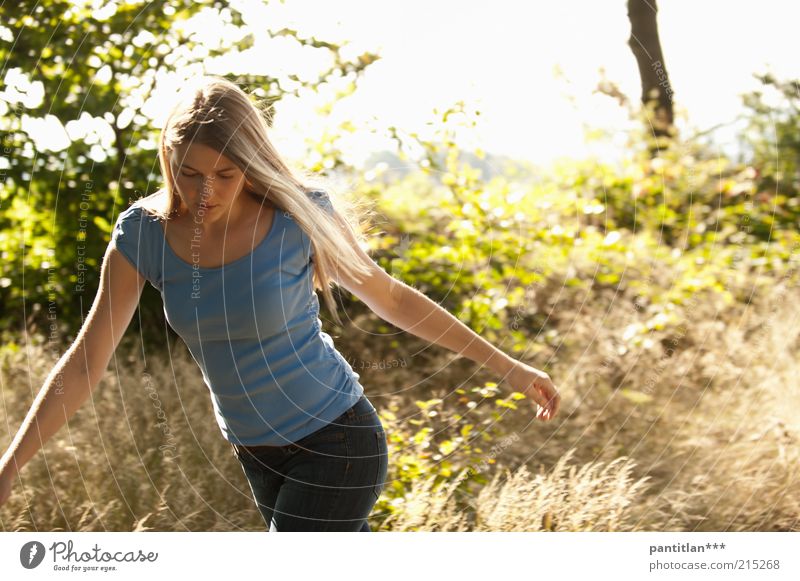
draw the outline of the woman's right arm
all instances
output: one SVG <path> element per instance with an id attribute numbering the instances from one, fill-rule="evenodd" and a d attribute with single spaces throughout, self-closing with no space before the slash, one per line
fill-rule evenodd
<path id="1" fill-rule="evenodd" d="M 103 260 L 99 287 L 93 304 L 81 330 L 73 343 L 56 364 L 46 379 L 10 446 L 0 459 L 0 506 L 8 499 L 12 483 L 22 466 L 32 458 L 50 437 L 57 432 L 84 402 L 103 376 L 107 366 L 136 309 L 146 280 L 111 242 L 108 247 Z"/>

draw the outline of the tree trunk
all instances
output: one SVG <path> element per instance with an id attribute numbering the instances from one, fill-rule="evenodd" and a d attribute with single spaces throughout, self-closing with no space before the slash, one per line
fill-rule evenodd
<path id="1" fill-rule="evenodd" d="M 637 61 L 641 80 L 642 92 L 641 100 L 644 105 L 654 101 L 655 117 L 649 120 L 654 137 L 671 137 L 675 132 L 673 124 L 672 88 L 665 66 L 658 33 L 656 0 L 628 0 L 628 15 L 631 26 L 631 35 L 628 43 Z"/>

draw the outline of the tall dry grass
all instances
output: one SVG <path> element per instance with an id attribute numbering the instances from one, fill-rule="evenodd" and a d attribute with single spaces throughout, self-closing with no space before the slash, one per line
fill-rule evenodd
<path id="1" fill-rule="evenodd" d="M 457 480 L 450 484 L 434 488 L 432 476 L 417 482 L 404 503 L 403 510 L 388 517 L 383 523 L 386 528 L 395 531 L 493 531 L 516 532 L 565 531 L 608 531 L 633 530 L 637 501 L 646 487 L 646 478 L 633 481 L 632 474 L 634 463 L 629 459 L 619 458 L 606 466 L 601 462 L 586 464 L 580 467 L 568 465 L 574 450 L 569 450 L 551 471 L 533 475 L 524 465 L 514 472 L 506 470 L 496 472 L 489 484 L 482 488 L 475 498 L 472 511 L 465 511 L 457 499 Z"/>
<path id="2" fill-rule="evenodd" d="M 143 369 L 140 345 L 118 349 L 115 361 L 89 400 L 23 469 L 10 501 L 0 509 L 0 523 L 5 531 L 128 531 L 137 530 L 186 531 L 258 530 L 264 528 L 259 515 L 253 512 L 249 489 L 239 466 L 215 424 L 209 397 L 195 364 L 185 349 L 176 349 L 167 357 L 147 354 L 148 370 Z M 5 354 L 2 371 L 4 446 L 9 442 L 53 362 L 42 347 L 32 347 L 24 353 Z"/>
<path id="3" fill-rule="evenodd" d="M 800 531 L 800 366 L 797 355 L 800 348 L 800 292 L 784 279 L 745 306 L 697 300 L 678 329 L 655 332 L 637 346 L 620 340 L 627 326 L 646 316 L 623 301 L 590 303 L 564 325 L 569 330 L 553 359 L 551 374 L 563 393 L 563 410 L 556 422 L 533 424 L 532 413 L 510 414 L 506 427 L 513 443 L 502 451 L 490 483 L 465 500 L 454 486 L 432 487 L 433 478 L 419 480 L 400 504 L 403 508 L 382 521 L 386 530 L 606 531 Z M 444 361 L 432 361 L 429 369 L 442 369 Z"/>
<path id="4" fill-rule="evenodd" d="M 798 291 L 778 284 L 771 293 L 744 308 L 697 302 L 677 340 L 673 330 L 621 350 L 621 333 L 640 314 L 621 302 L 609 307 L 598 300 L 577 310 L 561 331 L 565 339 L 553 361 L 551 374 L 563 393 L 563 411 L 553 423 L 534 423 L 523 410 L 508 421 L 508 430 L 519 436 L 499 454 L 488 484 L 457 494 L 458 479 L 435 488 L 432 477 L 419 479 L 395 505 L 395 513 L 373 515 L 381 530 L 404 531 L 655 531 L 797 531 L 800 514 L 799 450 L 800 418 Z M 149 352 L 145 371 L 139 344 L 122 347 L 91 399 L 23 470 L 9 502 L 0 509 L 0 525 L 4 531 L 201 531 L 264 530 L 240 468 L 214 422 L 209 397 L 196 365 L 182 346 L 161 357 Z M 3 446 L 11 439 L 54 361 L 43 346 L 29 345 L 23 352 L 4 351 L 1 370 Z M 441 372 L 446 355 L 426 356 L 425 363 L 381 371 L 359 370 L 368 395 L 379 409 L 394 401 L 411 414 L 414 400 L 432 389 L 423 380 L 435 376 L 443 397 L 455 388 L 463 366 L 449 376 Z M 375 337 L 366 342 L 336 340 L 343 350 L 378 359 Z M 410 339 L 401 342 L 405 357 L 420 345 Z M 667 357 L 663 346 L 675 345 Z"/>

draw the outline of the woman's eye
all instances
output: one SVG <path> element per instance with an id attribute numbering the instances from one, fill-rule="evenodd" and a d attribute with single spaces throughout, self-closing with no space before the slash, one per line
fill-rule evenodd
<path id="1" fill-rule="evenodd" d="M 181 175 L 187 177 L 195 177 L 200 174 L 189 174 L 181 171 Z M 220 176 L 219 175 L 220 179 L 228 180 L 233 178 L 233 176 Z"/>

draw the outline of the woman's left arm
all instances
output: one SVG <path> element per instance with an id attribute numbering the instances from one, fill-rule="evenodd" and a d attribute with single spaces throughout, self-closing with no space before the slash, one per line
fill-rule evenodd
<path id="1" fill-rule="evenodd" d="M 510 384 L 513 389 L 522 393 L 534 400 L 539 407 L 536 418 L 548 421 L 557 415 L 560 404 L 560 396 L 548 374 L 511 357 L 495 347 L 474 332 L 466 325 L 421 292 L 397 280 L 400 287 L 396 307 L 381 314 L 382 318 L 392 324 L 421 338 L 447 348 L 480 364 L 488 366 Z"/>
<path id="2" fill-rule="evenodd" d="M 537 418 L 547 421 L 556 416 L 560 403 L 560 397 L 548 374 L 513 358 L 501 351 L 479 336 L 463 323 L 422 293 L 388 274 L 374 262 L 359 244 L 349 224 L 334 211 L 334 215 L 344 235 L 372 273 L 361 280 L 356 280 L 334 267 L 331 277 L 339 284 L 354 294 L 384 320 L 419 337 L 451 350 L 493 370 L 518 391 L 533 399 L 538 405 Z"/>

